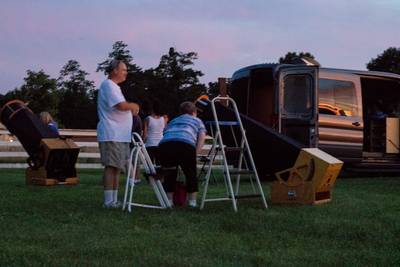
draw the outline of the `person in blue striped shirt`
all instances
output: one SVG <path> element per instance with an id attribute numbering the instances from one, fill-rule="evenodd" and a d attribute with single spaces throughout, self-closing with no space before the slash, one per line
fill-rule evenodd
<path id="1" fill-rule="evenodd" d="M 197 207 L 197 194 L 198 190 L 197 173 L 197 167 L 196 156 L 201 150 L 205 140 L 206 130 L 202 121 L 197 116 L 197 109 L 194 103 L 188 101 L 182 103 L 180 106 L 180 111 L 182 115 L 170 121 L 164 131 L 164 135 L 159 144 L 159 152 L 161 167 L 168 168 L 176 167 L 173 171 L 166 172 L 164 179 L 164 186 L 167 192 L 168 198 L 171 204 L 173 204 L 173 197 L 175 190 L 177 175 L 177 166 L 181 167 L 186 179 L 186 190 L 188 193 L 188 206 L 193 207 Z"/>

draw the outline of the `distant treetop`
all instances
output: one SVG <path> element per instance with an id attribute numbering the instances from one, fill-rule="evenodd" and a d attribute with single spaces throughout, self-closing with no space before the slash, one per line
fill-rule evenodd
<path id="1" fill-rule="evenodd" d="M 392 47 L 387 48 L 382 54 L 379 54 L 376 58 L 372 58 L 369 63 L 366 64 L 367 69 L 371 71 L 383 71 L 390 72 L 398 74 L 400 74 L 400 48 Z"/>
<path id="2" fill-rule="evenodd" d="M 279 63 L 282 64 L 293 64 L 296 60 L 297 59 L 304 57 L 308 57 L 314 59 L 316 58 L 310 53 L 308 52 L 298 52 L 300 53 L 294 52 L 288 52 L 284 57 L 280 57 L 279 59 Z"/>

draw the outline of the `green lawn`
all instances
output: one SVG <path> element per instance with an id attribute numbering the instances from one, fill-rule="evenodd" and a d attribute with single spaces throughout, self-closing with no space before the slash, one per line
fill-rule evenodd
<path id="1" fill-rule="evenodd" d="M 171 211 L 137 208 L 130 214 L 117 210 L 105 210 L 101 208 L 102 190 L 99 170 L 82 170 L 79 174 L 82 182 L 76 186 L 65 186 L 45 187 L 24 185 L 24 170 L 0 170 L 0 223 L 2 228 L 0 242 L 0 266 L 209 266 L 367 266 L 378 265 L 395 266 L 400 264 L 400 178 L 385 178 L 339 179 L 335 187 L 332 202 L 318 206 L 283 206 L 273 205 L 267 210 L 261 209 L 261 202 L 255 199 L 239 201 L 239 213 L 234 213 L 229 202 L 208 203 L 203 211 L 180 208 Z M 153 196 L 149 186 L 140 185 L 137 198 L 151 200 Z M 211 185 L 211 191 L 221 191 L 222 183 Z M 268 196 L 270 183 L 263 185 Z"/>

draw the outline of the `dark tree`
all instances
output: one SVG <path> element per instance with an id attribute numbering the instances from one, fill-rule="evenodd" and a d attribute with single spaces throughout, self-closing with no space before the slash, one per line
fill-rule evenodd
<path id="1" fill-rule="evenodd" d="M 378 55 L 374 60 L 374 58 L 370 60 L 370 61 L 366 66 L 368 70 L 373 71 L 383 71 L 395 73 L 400 74 L 400 48 L 391 47 L 387 49 L 383 52 L 384 53 Z"/>
<path id="2" fill-rule="evenodd" d="M 102 72 L 106 75 L 107 75 L 107 71 L 106 71 L 111 61 L 115 59 L 120 60 L 121 60 L 126 64 L 128 69 L 128 73 L 131 72 L 139 71 L 140 69 L 136 64 L 132 63 L 133 59 L 133 58 L 130 53 L 130 52 L 127 48 L 128 45 L 126 44 L 122 41 L 117 41 L 113 44 L 112 51 L 108 54 L 108 58 L 104 61 L 98 64 L 98 66 L 96 70 L 96 72 Z"/>
<path id="3" fill-rule="evenodd" d="M 4 95 L 1 95 L 0 98 L 0 109 L 1 109 L 3 105 L 7 103 L 9 101 L 15 99 L 20 99 L 17 95 L 19 92 L 18 88 L 15 88 L 15 89 L 8 92 Z"/>
<path id="4" fill-rule="evenodd" d="M 66 128 L 91 129 L 96 128 L 97 121 L 96 104 L 94 82 L 86 79 L 88 73 L 80 69 L 80 64 L 74 60 L 69 60 L 63 67 L 60 72 L 60 76 L 58 79 L 59 97 L 60 101 L 59 104 L 58 117 L 62 125 Z"/>
<path id="5" fill-rule="evenodd" d="M 211 99 L 219 95 L 220 94 L 220 90 L 218 81 L 214 82 L 209 82 L 208 85 L 207 93 Z"/>
<path id="6" fill-rule="evenodd" d="M 48 75 L 42 70 L 38 72 L 28 70 L 27 75 L 24 79 L 25 83 L 19 88 L 17 88 L 7 93 L 2 100 L 3 104 L 7 101 L 14 99 L 19 99 L 27 103 L 29 108 L 35 113 L 39 113 L 45 110 L 52 114 L 54 116 L 57 112 L 58 98 L 56 92 L 56 80 L 52 78 Z"/>
<path id="7" fill-rule="evenodd" d="M 288 52 L 284 57 L 280 57 L 279 59 L 279 63 L 282 64 L 291 64 L 297 59 L 304 57 L 308 57 L 313 59 L 315 58 L 311 53 L 307 52 L 298 52 L 300 53 L 294 52 Z"/>
<path id="8" fill-rule="evenodd" d="M 175 48 L 171 47 L 166 55 L 163 55 L 157 68 L 148 71 L 148 75 L 153 74 L 155 79 L 148 81 L 151 97 L 160 99 L 166 112 L 172 117 L 177 115 L 179 106 L 180 103 L 187 100 L 191 101 L 196 99 L 200 95 L 206 92 L 206 88 L 205 85 L 199 82 L 199 77 L 203 76 L 202 72 L 191 68 L 194 64 L 194 62 L 197 58 L 197 53 L 194 52 L 184 53 L 176 51 Z"/>

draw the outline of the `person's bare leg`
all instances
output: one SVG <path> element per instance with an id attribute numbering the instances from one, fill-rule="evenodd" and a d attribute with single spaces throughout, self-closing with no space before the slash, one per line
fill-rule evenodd
<path id="1" fill-rule="evenodd" d="M 120 170 L 116 168 L 114 168 L 114 173 L 113 186 L 112 191 L 113 189 L 113 204 L 117 204 L 118 202 L 118 194 L 119 182 Z"/>
<path id="2" fill-rule="evenodd" d="M 135 181 L 133 182 L 138 183 L 142 182 L 141 181 L 140 176 L 139 178 L 140 174 L 140 170 L 138 166 L 136 169 Z"/>
<path id="3" fill-rule="evenodd" d="M 119 182 L 120 170 L 116 168 L 114 168 L 114 174 L 113 185 L 112 189 L 114 190 L 118 190 L 119 186 Z"/>
<path id="4" fill-rule="evenodd" d="M 167 192 L 167 196 L 171 206 L 173 206 L 173 202 L 174 192 Z"/>
<path id="5" fill-rule="evenodd" d="M 104 169 L 103 177 L 104 195 L 104 206 L 110 206 L 113 202 L 113 191 L 115 176 L 115 168 L 110 166 L 106 166 Z"/>
<path id="6" fill-rule="evenodd" d="M 191 192 L 193 193 L 189 193 L 188 196 L 188 205 L 191 207 L 196 207 L 197 205 L 197 192 Z"/>
<path id="7" fill-rule="evenodd" d="M 136 171 L 134 175 L 133 174 L 133 166 L 134 168 L 133 164 L 131 167 L 132 169 L 131 173 L 131 177 L 128 178 L 132 179 L 131 181 L 135 183 L 136 185 L 136 183 L 140 183 L 141 181 L 139 175 L 140 177 L 140 170 L 139 166 L 136 167 Z"/>
<path id="8" fill-rule="evenodd" d="M 197 192 L 191 192 L 193 193 L 189 193 L 188 196 L 188 200 L 196 200 L 197 198 Z"/>

